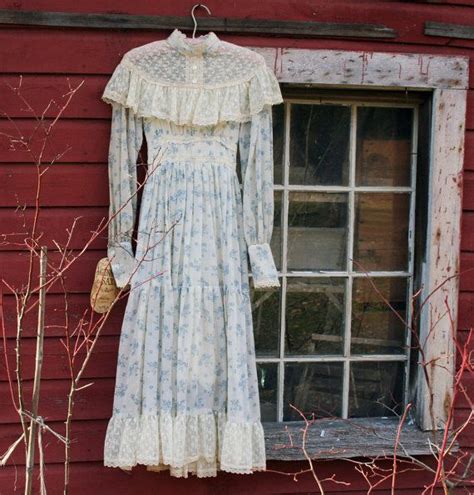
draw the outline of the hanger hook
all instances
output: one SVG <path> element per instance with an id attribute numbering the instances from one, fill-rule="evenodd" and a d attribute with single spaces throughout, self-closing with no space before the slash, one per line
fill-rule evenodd
<path id="1" fill-rule="evenodd" d="M 192 33 L 192 38 L 195 38 L 195 34 L 197 27 L 197 23 L 196 19 L 194 15 L 194 10 L 198 7 L 202 7 L 206 9 L 209 15 L 211 15 L 211 11 L 210 10 L 206 5 L 198 3 L 199 4 L 195 4 L 192 8 L 191 15 L 193 19 L 194 24 L 193 35 Z"/>

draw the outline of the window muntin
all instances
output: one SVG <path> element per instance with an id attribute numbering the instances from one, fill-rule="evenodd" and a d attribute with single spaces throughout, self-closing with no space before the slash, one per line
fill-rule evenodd
<path id="1" fill-rule="evenodd" d="M 325 100 L 319 97 L 316 101 L 286 98 L 283 105 L 274 106 L 275 210 L 274 231 L 271 244 L 281 279 L 281 289 L 251 290 L 263 421 L 299 421 L 301 417 L 289 406 L 289 401 L 307 415 L 343 417 L 388 416 L 399 412 L 407 401 L 409 368 L 410 334 L 401 321 L 410 319 L 410 304 L 413 286 L 414 217 L 418 110 L 416 103 L 401 103 Z"/>

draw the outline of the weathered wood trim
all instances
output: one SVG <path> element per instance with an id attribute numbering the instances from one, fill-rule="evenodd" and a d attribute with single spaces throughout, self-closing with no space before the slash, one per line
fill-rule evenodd
<path id="1" fill-rule="evenodd" d="M 454 340 L 456 328 L 459 286 L 460 246 L 462 203 L 462 174 L 464 154 L 465 122 L 467 91 L 439 89 L 434 92 L 431 147 L 427 242 L 426 257 L 423 266 L 423 282 L 422 301 L 426 301 L 421 314 L 420 337 L 425 356 L 426 368 L 426 377 L 422 366 L 419 366 L 417 400 L 417 409 L 419 424 L 426 429 L 436 429 L 444 427 L 448 412 L 452 405 L 455 365 L 455 351 Z"/>
<path id="2" fill-rule="evenodd" d="M 280 82 L 285 83 L 302 83 L 325 86 L 331 85 L 360 87 L 438 89 L 444 88 L 455 89 L 468 89 L 468 57 L 460 56 L 443 56 L 439 55 L 373 52 L 362 52 L 284 48 L 269 48 L 251 47 L 264 55 L 269 66 L 273 68 Z"/>
<path id="3" fill-rule="evenodd" d="M 397 447 L 397 456 L 432 455 L 432 445 L 436 445 L 436 440 L 431 432 L 422 432 L 416 425 L 407 422 L 402 426 L 398 445 L 397 442 L 397 431 L 399 427 L 399 418 L 363 418 L 343 420 L 321 419 L 316 421 L 309 427 L 305 446 L 307 452 L 312 459 L 333 459 L 363 457 L 390 456 L 394 454 L 395 444 Z M 304 460 L 302 432 L 305 426 L 304 422 L 282 423 L 264 423 L 266 450 L 267 460 Z"/>
<path id="4" fill-rule="evenodd" d="M 442 23 L 440 22 L 426 21 L 425 23 L 424 34 L 430 36 L 434 36 L 454 38 L 467 39 L 474 39 L 474 26 L 470 25 L 463 25 Z"/>
<path id="5" fill-rule="evenodd" d="M 431 90 L 433 94 L 433 113 L 431 139 L 430 172 L 427 237 L 422 283 L 423 287 L 422 300 L 431 296 L 422 309 L 420 335 L 428 368 L 429 385 L 421 367 L 419 367 L 416 410 L 419 426 L 424 430 L 444 428 L 453 395 L 453 380 L 455 369 L 453 330 L 457 328 L 457 306 L 459 287 L 461 199 L 466 106 L 468 82 L 468 58 L 459 56 L 449 57 L 439 55 L 353 52 L 330 50 L 263 48 L 254 48 L 263 55 L 280 82 L 313 85 L 324 87 L 387 88 L 414 88 Z M 446 312 L 449 305 L 450 315 Z"/>
<path id="6" fill-rule="evenodd" d="M 282 21 L 278 20 L 211 17 L 199 17 L 199 30 L 271 36 L 302 37 L 388 38 L 398 37 L 396 31 L 383 25 L 375 24 L 341 23 L 331 23 L 300 21 Z M 192 29 L 194 25 L 191 16 L 161 16 L 114 14 L 76 13 L 32 11 L 19 11 L 4 9 L 0 11 L 0 24 L 16 24 L 57 27 L 66 27 L 108 29 L 114 29 L 167 30 L 176 28 L 183 29 Z"/>

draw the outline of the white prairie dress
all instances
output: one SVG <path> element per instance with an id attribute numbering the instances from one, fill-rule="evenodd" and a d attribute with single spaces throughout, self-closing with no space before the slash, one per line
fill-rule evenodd
<path id="1" fill-rule="evenodd" d="M 273 226 L 273 162 L 272 105 L 283 102 L 279 84 L 262 55 L 244 47 L 221 40 L 213 31 L 192 39 L 176 28 L 168 37 L 133 49 L 124 54 L 106 86 L 101 99 L 112 105 L 112 115 L 109 154 L 110 212 L 108 255 L 118 287 L 130 286 L 120 339 L 112 418 L 108 421 L 104 449 L 104 465 L 129 469 L 138 464 L 146 465 L 148 470 L 169 470 L 172 476 L 187 477 L 189 473 L 202 477 L 216 476 L 218 470 L 236 473 L 251 473 L 266 468 L 264 435 L 261 423 L 249 286 L 249 261 L 253 287 L 278 287 L 280 283 L 269 244 Z M 146 178 L 142 184 L 137 184 L 136 160 L 145 136 L 148 154 Z M 139 188 L 143 189 L 138 221 L 135 254 L 131 246 Z M 241 185 L 236 170 L 238 152 L 241 165 Z"/>

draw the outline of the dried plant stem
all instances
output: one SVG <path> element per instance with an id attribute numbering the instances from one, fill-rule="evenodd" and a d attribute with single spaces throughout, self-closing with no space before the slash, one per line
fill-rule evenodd
<path id="1" fill-rule="evenodd" d="M 32 406 L 31 410 L 33 418 L 37 417 L 40 393 L 41 373 L 43 358 L 44 324 L 45 310 L 45 296 L 46 291 L 45 286 L 47 263 L 47 246 L 42 246 L 40 254 L 40 282 L 38 316 L 36 344 L 35 365 L 34 378 L 32 396 Z M 34 458 L 37 422 L 31 419 L 30 424 L 30 429 L 28 441 L 28 447 L 26 463 L 26 472 L 25 495 L 30 495 L 32 492 L 32 482 L 34 466 Z"/>

